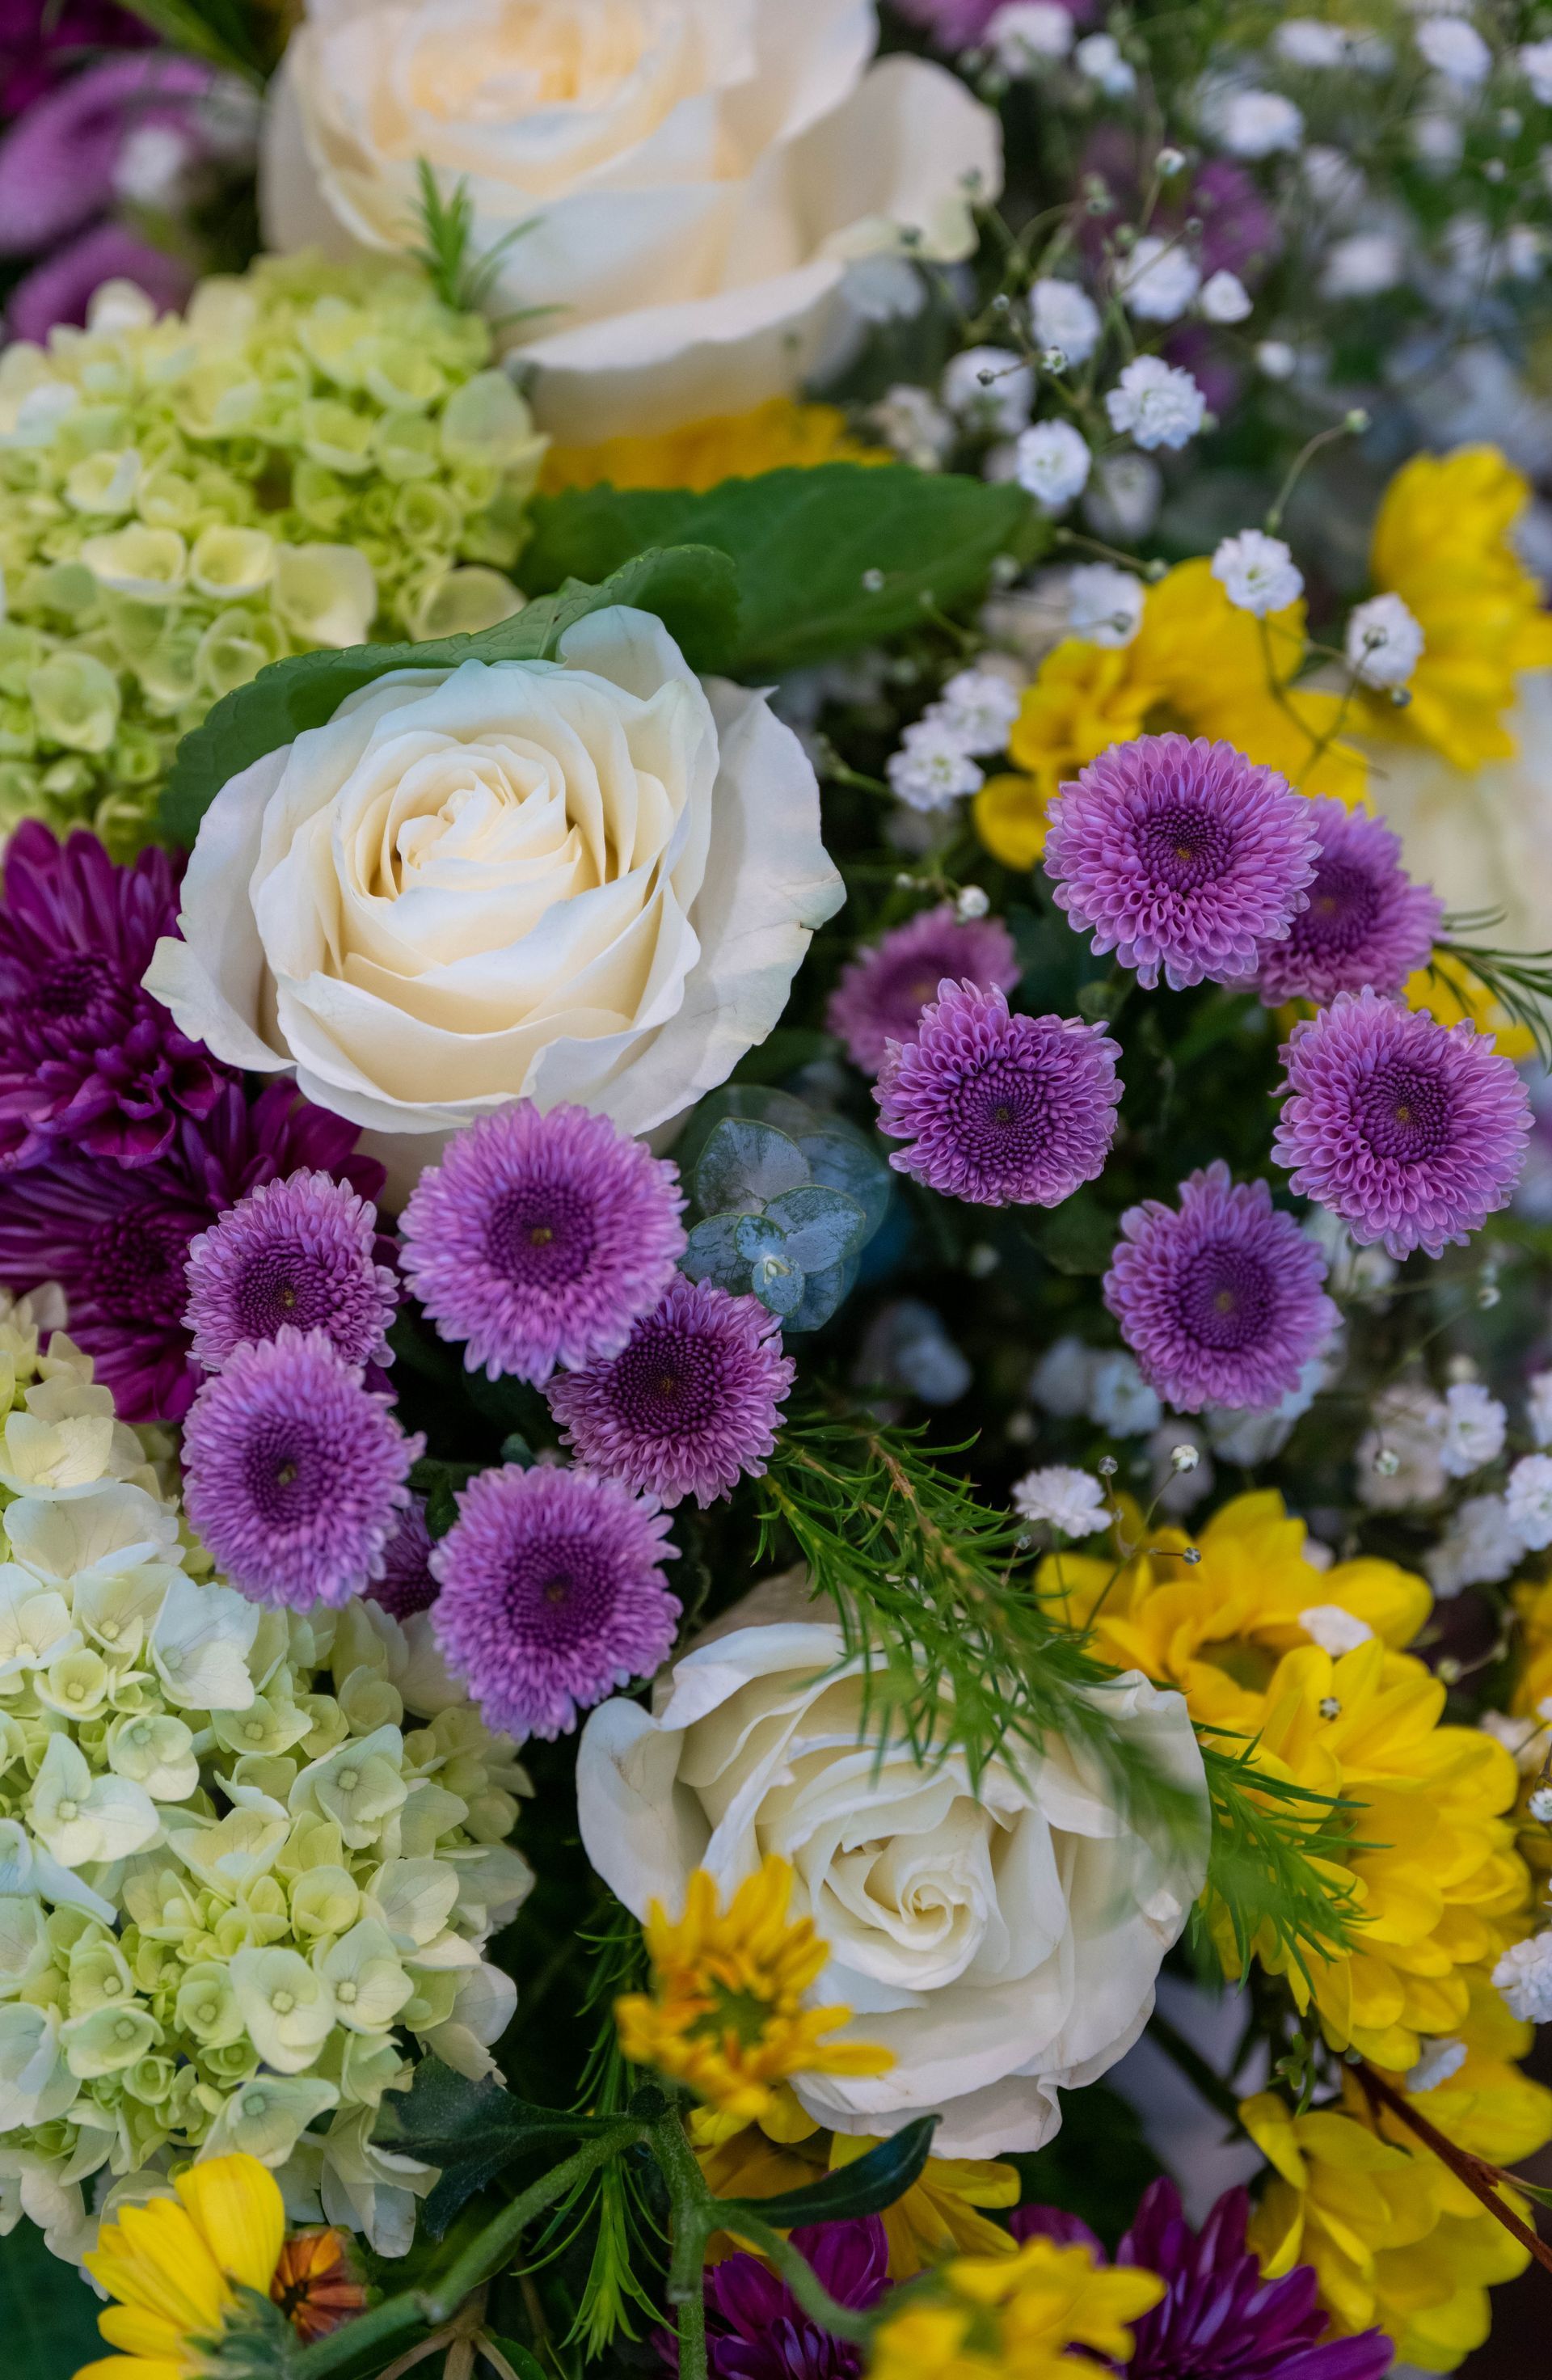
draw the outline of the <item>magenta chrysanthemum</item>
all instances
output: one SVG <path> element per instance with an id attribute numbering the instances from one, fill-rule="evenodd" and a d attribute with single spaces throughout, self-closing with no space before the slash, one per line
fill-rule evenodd
<path id="1" fill-rule="evenodd" d="M 1161 970 L 1172 989 L 1254 975 L 1265 944 L 1281 938 L 1303 907 L 1315 872 L 1316 844 L 1311 806 L 1271 770 L 1253 763 L 1231 746 L 1170 733 L 1111 747 L 1061 790 L 1053 808 L 1042 864 L 1075 931 L 1091 931 L 1097 954 L 1113 950 L 1146 989 L 1156 987 Z"/>
<path id="2" fill-rule="evenodd" d="M 254 1600 L 306 1609 L 318 1600 L 338 1607 L 365 1590 L 382 1568 L 385 1547 L 408 1494 L 406 1476 L 424 1442 L 403 1433 L 384 1399 L 366 1390 L 359 1369 L 342 1364 L 324 1331 L 301 1332 L 285 1326 L 274 1339 L 237 1350 L 196 1397 L 184 1428 L 186 1512 L 225 1579 Z"/>
<path id="3" fill-rule="evenodd" d="M 924 913 L 885 935 L 876 946 L 861 953 L 845 966 L 828 1007 L 828 1030 L 843 1040 L 855 1065 L 875 1076 L 883 1064 L 891 1039 L 904 1045 L 916 1039 L 921 1016 L 945 978 L 1012 991 L 1021 971 L 1011 935 L 1000 921 L 989 917 L 963 923 L 946 904 Z"/>
<path id="4" fill-rule="evenodd" d="M 438 1584 L 430 1565 L 434 1545 L 427 1524 L 425 1499 L 411 1494 L 384 1548 L 382 1570 L 370 1587 L 370 1597 L 395 1621 L 403 1621 L 430 1608 L 437 1600 Z"/>
<path id="5" fill-rule="evenodd" d="M 1323 1288 L 1326 1258 L 1291 1217 L 1275 1209 L 1266 1182 L 1235 1185 L 1221 1160 L 1180 1184 L 1178 1211 L 1152 1200 L 1125 1211 L 1103 1294 L 1146 1380 L 1166 1402 L 1185 1413 L 1210 1402 L 1236 1408 L 1269 1407 L 1299 1385 L 1302 1368 L 1340 1319 Z"/>
<path id="6" fill-rule="evenodd" d="M 189 1297 L 185 1323 L 193 1331 L 192 1354 L 208 1371 L 218 1371 L 240 1345 L 274 1338 L 282 1327 L 324 1331 L 344 1363 L 385 1365 L 393 1359 L 384 1333 L 397 1308 L 397 1285 L 392 1269 L 376 1262 L 377 1219 L 374 1208 L 346 1185 L 319 1171 L 298 1171 L 283 1180 L 259 1185 L 190 1244 L 187 1269 Z"/>
<path id="7" fill-rule="evenodd" d="M 1411 973 L 1427 965 L 1445 906 L 1431 888 L 1414 883 L 1401 867 L 1400 841 L 1383 822 L 1328 797 L 1306 804 L 1317 835 L 1316 871 L 1308 891 L 1308 905 L 1297 914 L 1286 937 L 1264 950 L 1257 981 L 1261 998 L 1268 1007 L 1300 997 L 1326 1006 L 1341 991 L 1358 991 L 1367 985 L 1383 994 L 1399 993 Z"/>
<path id="8" fill-rule="evenodd" d="M 466 1366 L 540 1383 L 560 1364 L 576 1366 L 622 1349 L 634 1323 L 661 1301 L 685 1245 L 677 1169 L 586 1109 L 562 1105 L 544 1114 L 524 1100 L 477 1123 L 452 1140 L 440 1164 L 424 1172 L 402 1216 L 403 1268 L 443 1339 L 466 1342 Z"/>
<path id="9" fill-rule="evenodd" d="M 430 1565 L 441 1585 L 433 1626 L 449 1664 L 465 1679 L 489 1726 L 510 1735 L 552 1738 L 574 1729 L 578 1712 L 660 1665 L 672 1647 L 681 1604 L 667 1589 L 661 1563 L 678 1550 L 667 1538 L 668 1518 L 613 1481 L 545 1464 L 526 1469 L 510 1465 L 479 1474 L 458 1496 L 459 1519 L 433 1550 Z"/>
<path id="10" fill-rule="evenodd" d="M 1296 1026 L 1282 1052 L 1288 1091 L 1272 1154 L 1291 1172 L 1291 1187 L 1340 1216 L 1358 1244 L 1379 1242 L 1398 1259 L 1420 1248 L 1437 1257 L 1448 1242 L 1464 1243 L 1490 1214 L 1506 1205 L 1520 1173 L 1532 1120 L 1527 1093 L 1515 1070 L 1469 1022 L 1446 1028 L 1426 1014 L 1400 1007 L 1368 990 L 1340 994 L 1329 1008 Z"/>
<path id="11" fill-rule="evenodd" d="M 945 981 L 923 1015 L 915 1042 L 891 1048 L 875 1089 L 883 1133 L 914 1145 L 891 1156 L 891 1167 L 946 1195 L 975 1203 L 1057 1205 L 1101 1172 L 1113 1137 L 1122 1086 L 1115 1072 L 1120 1047 L 1097 1026 L 1049 1015 L 1035 1018 L 1011 1013 L 1003 990 Z"/>
<path id="12" fill-rule="evenodd" d="M 741 1475 L 759 1476 L 774 1446 L 780 1410 L 794 1378 L 794 1363 L 782 1354 L 778 1321 L 758 1300 L 677 1275 L 657 1311 L 637 1323 L 620 1354 L 552 1380 L 547 1390 L 552 1410 L 582 1462 L 673 1506 L 688 1494 L 703 1508 L 732 1491 Z"/>

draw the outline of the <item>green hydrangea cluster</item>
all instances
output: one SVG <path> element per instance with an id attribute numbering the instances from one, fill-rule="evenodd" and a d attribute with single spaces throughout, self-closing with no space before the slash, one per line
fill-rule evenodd
<path id="1" fill-rule="evenodd" d="M 138 289 L 113 282 L 96 294 L 88 328 L 56 327 L 46 347 L 16 342 L 0 358 L 0 825 L 23 814 L 91 824 L 121 856 L 147 839 L 160 780 L 179 736 L 269 661 L 311 648 L 473 631 L 506 616 L 522 602 L 510 579 L 544 445 L 520 396 L 491 359 L 489 326 L 442 303 L 419 271 L 398 264 L 335 266 L 309 256 L 261 260 L 244 275 L 203 282 L 185 315 L 158 318 Z"/>
<path id="2" fill-rule="evenodd" d="M 192 2154 L 246 2150 L 277 2170 L 293 2216 L 363 2230 L 382 2253 L 404 2253 L 430 2171 L 371 2141 L 382 2094 L 408 2085 L 414 2045 L 478 2077 L 515 2008 L 515 1987 L 480 1949 L 526 1896 L 532 1874 L 507 1840 L 526 1783 L 508 1740 L 492 1736 L 443 1669 L 424 1614 L 401 1627 L 370 1601 L 307 1616 L 260 1608 L 212 1578 L 166 1488 L 165 1441 L 121 1425 L 88 1359 L 57 1331 L 41 1353 L 36 1317 L 7 1303 L 0 1316 L 0 1485 L 6 1496 L 0 1580 L 0 2230 L 26 2213 L 59 2255 L 78 2256 L 91 2240 L 81 2184 L 97 2176 L 110 2204 Z"/>

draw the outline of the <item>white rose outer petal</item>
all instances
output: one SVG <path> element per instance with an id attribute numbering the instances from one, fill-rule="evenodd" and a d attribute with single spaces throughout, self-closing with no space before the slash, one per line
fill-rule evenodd
<path id="1" fill-rule="evenodd" d="M 489 303 L 496 317 L 525 306 L 552 307 L 508 334 L 537 372 L 532 400 L 540 426 L 576 443 L 663 431 L 790 393 L 844 354 L 858 329 L 844 288 L 849 265 L 915 236 L 915 255 L 953 261 L 976 247 L 972 190 L 994 199 L 1002 185 L 998 120 L 946 67 L 901 55 L 876 61 L 877 20 L 865 0 L 805 0 L 803 6 L 752 6 L 752 0 L 686 0 L 652 15 L 646 38 L 633 0 L 600 0 L 579 68 L 573 10 L 491 13 L 480 0 L 413 0 L 386 12 L 373 0 L 314 0 L 271 87 L 261 143 L 261 200 L 266 247 L 285 253 L 317 245 L 333 256 L 405 248 L 417 216 L 417 164 L 423 159 L 445 188 L 467 181 L 479 251 L 517 223 L 533 224 L 500 272 Z M 564 72 L 574 83 L 560 110 L 538 95 Z M 752 254 L 765 261 L 759 279 L 734 277 Z"/>
<path id="2" fill-rule="evenodd" d="M 720 1083 L 777 1022 L 812 931 L 839 907 L 844 890 L 820 843 L 818 783 L 800 745 L 757 692 L 694 676 L 661 621 L 616 607 L 577 623 L 561 641 L 559 661 L 395 672 L 347 701 L 329 724 L 263 758 L 222 788 L 202 822 L 183 885 L 182 941 L 163 941 L 147 977 L 188 1032 L 246 1069 L 294 1072 L 304 1094 L 370 1131 L 400 1192 L 454 1130 L 518 1097 L 582 1103 L 637 1135 L 671 1120 Z M 397 798 L 395 875 L 386 887 L 378 875 L 386 811 Z"/>
<path id="3" fill-rule="evenodd" d="M 1041 2146 L 1061 2125 L 1060 2091 L 1097 2079 L 1139 2035 L 1151 2011 L 1159 1961 L 1180 1933 L 1204 1877 L 1208 1814 L 1201 1762 L 1183 1701 L 1129 1672 L 1109 1689 L 1115 1725 L 1197 1801 L 1200 1831 L 1169 1854 L 1148 1848 L 1060 1746 L 1034 1763 L 1032 1790 L 996 1762 L 981 1779 L 979 1803 L 957 1755 L 924 1774 L 902 1748 L 879 1766 L 855 1747 L 861 1704 L 856 1662 L 843 1667 L 839 1626 L 816 1618 L 802 1572 L 767 1582 L 709 1630 L 661 1683 L 655 1713 L 619 1698 L 594 1710 L 582 1733 L 576 1771 L 583 1842 L 595 1869 L 637 1915 L 656 1898 L 676 1913 L 695 1866 L 705 1866 L 724 1896 L 775 1852 L 794 1865 L 794 1911 L 812 1913 L 832 1953 L 813 1997 L 854 2010 L 853 2036 L 890 2047 L 896 2063 L 878 2078 L 808 2076 L 794 2086 L 815 2120 L 850 2133 L 890 2133 L 927 2110 L 942 2110 L 937 2153 L 982 2157 Z M 942 1896 L 930 1919 L 903 1906 L 889 1931 L 874 1921 L 875 1895 L 894 1892 L 885 1863 L 891 1847 Z M 885 1849 L 841 1853 L 832 1846 L 859 1834 Z"/>

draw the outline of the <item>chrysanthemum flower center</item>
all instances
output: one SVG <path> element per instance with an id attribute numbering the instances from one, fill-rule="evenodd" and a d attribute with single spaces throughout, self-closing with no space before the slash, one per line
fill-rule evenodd
<path id="1" fill-rule="evenodd" d="M 1436 1074 L 1398 1059 L 1378 1066 L 1369 1079 L 1359 1102 L 1359 1123 L 1364 1138 L 1376 1155 L 1403 1162 L 1418 1162 L 1436 1157 L 1449 1145 L 1452 1125 L 1452 1104 L 1446 1086 Z"/>
<path id="2" fill-rule="evenodd" d="M 20 1003 L 32 1020 L 76 1023 L 98 1011 L 120 1023 L 127 1022 L 130 1003 L 120 997 L 113 970 L 102 959 L 83 952 L 63 954 L 32 979 Z"/>
<path id="3" fill-rule="evenodd" d="M 1235 1352 L 1263 1338 L 1274 1305 L 1273 1287 L 1264 1265 L 1242 1246 L 1219 1244 L 1202 1247 L 1185 1269 L 1181 1287 L 1181 1319 L 1196 1342 L 1218 1351 Z"/>
<path id="4" fill-rule="evenodd" d="M 183 1218 L 148 1208 L 107 1217 L 92 1232 L 89 1241 L 90 1272 L 93 1296 L 99 1304 L 133 1318 L 139 1325 L 176 1325 L 181 1322 L 188 1295 L 183 1269 L 192 1232 Z"/>
<path id="5" fill-rule="evenodd" d="M 234 1306 L 237 1326 L 244 1337 L 254 1340 L 273 1338 L 285 1322 L 304 1330 L 328 1327 L 338 1309 L 340 1283 L 337 1268 L 330 1265 L 323 1251 L 304 1248 L 298 1242 L 278 1241 L 256 1252 L 235 1284 Z"/>
<path id="6" fill-rule="evenodd" d="M 1234 838 L 1223 820 L 1209 811 L 1178 801 L 1164 804 L 1143 822 L 1138 838 L 1138 852 L 1154 879 L 1165 889 L 1177 892 L 1192 892 L 1221 876 L 1233 859 Z"/>
<path id="7" fill-rule="evenodd" d="M 560 1287 L 577 1279 L 593 1256 L 597 1234 L 590 1202 L 580 1191 L 567 1184 L 539 1181 L 515 1184 L 492 1206 L 486 1228 L 485 1255 L 492 1270 L 520 1289 L 543 1291 Z"/>
<path id="8" fill-rule="evenodd" d="M 616 1600 L 617 1580 L 609 1563 L 580 1536 L 552 1534 L 515 1548 L 508 1563 L 503 1589 L 503 1629 L 515 1647 L 554 1652 L 590 1638 L 607 1621 Z"/>
<path id="9" fill-rule="evenodd" d="M 1051 1126 L 1048 1088 L 1037 1075 L 1007 1061 L 994 1059 L 962 1086 L 959 1101 L 959 1126 L 964 1148 L 976 1160 L 1016 1163 L 1027 1154 L 1036 1154 L 1048 1139 Z"/>
<path id="10" fill-rule="evenodd" d="M 771 2014 L 771 2001 L 750 1990 L 734 1990 L 715 1982 L 709 1985 L 714 1998 L 714 2009 L 693 2030 L 696 2034 L 719 2040 L 730 2031 L 743 2046 L 755 2047 L 761 2042 Z"/>
<path id="11" fill-rule="evenodd" d="M 1307 908 L 1294 919 L 1290 939 L 1298 947 L 1333 956 L 1359 948 L 1373 932 L 1380 909 L 1380 891 L 1369 870 L 1351 861 L 1339 858 L 1323 858 L 1318 864 Z"/>
<path id="12" fill-rule="evenodd" d="M 612 1399 L 632 1430 L 653 1438 L 673 1438 L 709 1427 L 717 1412 L 722 1373 L 714 1350 L 706 1341 L 688 1333 L 641 1329 L 613 1366 Z"/>
<path id="13" fill-rule="evenodd" d="M 276 1417 L 256 1424 L 246 1451 L 246 1488 L 265 1525 L 280 1529 L 307 1526 L 331 1488 L 318 1459 L 319 1450 L 299 1435 L 297 1416 Z"/>

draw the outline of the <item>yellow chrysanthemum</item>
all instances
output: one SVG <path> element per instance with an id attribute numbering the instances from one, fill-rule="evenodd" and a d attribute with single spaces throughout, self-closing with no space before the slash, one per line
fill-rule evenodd
<path id="1" fill-rule="evenodd" d="M 828 2044 L 822 2038 L 851 2020 L 844 2006 L 805 2009 L 802 1998 L 824 1969 L 829 1951 L 810 1919 L 786 1916 L 794 1876 L 788 1863 L 773 1855 L 739 1887 L 726 1911 L 721 1911 L 716 1883 L 700 1868 L 690 1878 L 684 1917 L 675 1922 L 654 1901 L 643 1931 L 652 1972 L 652 1991 L 617 1999 L 615 2014 L 624 2056 L 686 2083 L 705 2104 L 692 2126 L 697 2143 L 714 2145 L 770 2111 L 779 2083 L 804 2073 L 879 2074 L 893 2062 L 887 2049 L 856 2042 Z"/>
<path id="2" fill-rule="evenodd" d="M 1400 710 L 1380 697 L 1366 700 L 1367 722 L 1377 735 L 1428 744 L 1462 770 L 1513 754 L 1516 743 L 1503 723 L 1515 700 L 1517 674 L 1552 662 L 1552 616 L 1544 609 L 1538 582 L 1515 553 L 1510 533 L 1533 493 L 1528 483 L 1495 446 L 1466 446 L 1447 456 L 1418 455 L 1395 475 L 1382 502 L 1372 542 L 1371 567 L 1376 587 L 1400 596 L 1424 629 L 1425 650 L 1410 683 L 1411 703 Z"/>
<path id="3" fill-rule="evenodd" d="M 89 2273 L 116 2302 L 99 2316 L 99 2327 L 106 2342 L 124 2353 L 87 2365 L 76 2380 L 179 2380 L 212 2370 L 211 2351 L 238 2302 L 234 2285 L 268 2294 L 285 2241 L 285 2214 L 280 2190 L 271 2173 L 252 2156 L 237 2155 L 192 2165 L 176 2181 L 176 2197 L 128 2207 L 103 2228 L 98 2246 L 83 2259 Z"/>
<path id="4" fill-rule="evenodd" d="M 1338 696 L 1292 685 L 1305 650 L 1303 605 L 1298 602 L 1263 624 L 1231 603 L 1206 559 L 1182 563 L 1146 590 L 1141 625 L 1132 643 L 1118 651 L 1070 638 L 1048 655 L 1025 696 L 1010 741 L 1011 756 L 1043 801 L 1108 746 L 1166 728 L 1231 742 L 1255 761 L 1278 770 L 1304 792 L 1332 795 L 1351 804 L 1364 797 L 1367 772 L 1361 754 L 1336 735 L 1342 706 Z M 1005 790 L 977 808 L 976 824 L 989 848 L 1000 857 L 998 832 L 1012 844 L 1012 793 Z M 1030 795 L 1019 797 L 1026 844 L 1034 826 Z"/>
<path id="5" fill-rule="evenodd" d="M 1128 2325 L 1161 2299 L 1166 2287 L 1158 2276 L 1134 2267 L 1099 2268 L 1088 2250 L 1036 2237 L 1011 2256 L 954 2258 L 941 2271 L 948 2296 L 940 2300 L 915 2298 L 880 2325 L 874 2337 L 868 2369 L 873 2380 L 1073 2380 L 1095 2368 L 1089 2357 L 1068 2354 L 1073 2346 L 1124 2362 L 1135 2344 Z"/>
<path id="6" fill-rule="evenodd" d="M 1241 2106 L 1242 2120 L 1274 2168 L 1274 2178 L 1252 2217 L 1248 2238 L 1268 2277 L 1279 2278 L 1302 2262 L 1313 2266 L 1336 2333 L 1348 2336 L 1378 2325 L 1396 2342 L 1400 2360 L 1431 2371 L 1450 2371 L 1488 2334 L 1488 2287 L 1524 2270 L 1529 2254 L 1431 2154 L 1418 2144 L 1381 2138 L 1361 2113 L 1357 2084 L 1350 2081 L 1351 2105 L 1294 2116 L 1276 2094 L 1263 2093 Z"/>
<path id="7" fill-rule="evenodd" d="M 1012 771 L 992 775 L 975 796 L 972 807 L 975 828 L 984 845 L 1001 864 L 1022 873 L 1033 868 L 1043 852 L 1048 831 L 1048 810 L 1051 795 L 1037 778 Z"/>
<path id="8" fill-rule="evenodd" d="M 1464 963 L 1443 946 L 1434 952 L 1431 966 L 1415 972 L 1407 979 L 1403 994 L 1410 1007 L 1429 1012 L 1439 1024 L 1449 1026 L 1463 1020 L 1472 1022 L 1480 1031 L 1493 1033 L 1497 1052 L 1517 1062 L 1534 1054 L 1534 1037 L 1525 1026 L 1515 1023 Z"/>
<path id="9" fill-rule="evenodd" d="M 654 436 L 621 436 L 596 444 L 550 447 L 540 483 L 544 493 L 608 482 L 620 489 L 680 489 L 702 492 L 728 479 L 751 477 L 783 467 L 809 468 L 836 460 L 884 465 L 895 459 L 888 451 L 864 443 L 850 434 L 845 415 L 833 407 L 777 397 L 746 414 L 712 417 Z"/>

